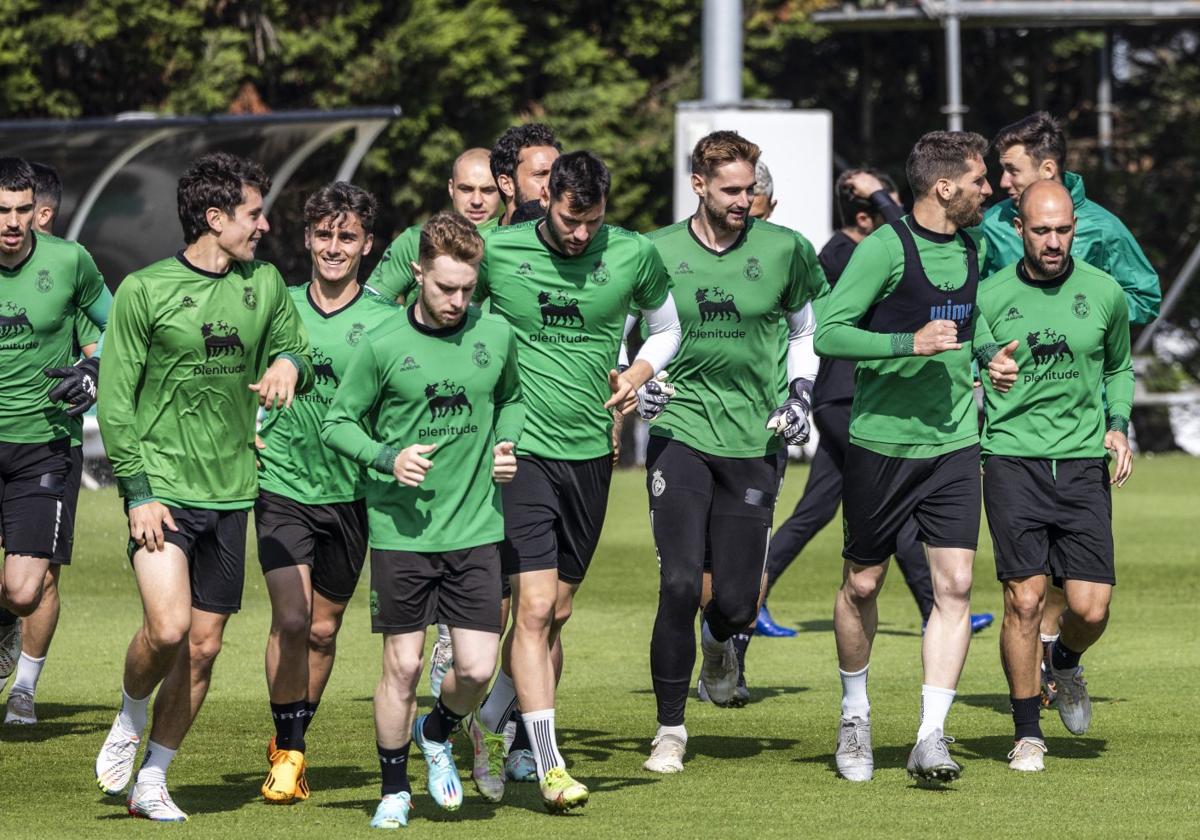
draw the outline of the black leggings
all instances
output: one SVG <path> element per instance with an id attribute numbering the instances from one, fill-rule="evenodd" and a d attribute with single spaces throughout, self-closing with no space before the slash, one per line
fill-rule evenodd
<path id="1" fill-rule="evenodd" d="M 746 458 L 728 458 L 703 453 L 679 442 L 652 435 L 647 454 L 647 476 L 653 532 L 660 561 L 660 587 L 659 604 L 651 642 L 651 668 L 660 725 L 681 725 L 695 657 L 695 617 L 700 603 L 705 557 L 710 554 L 712 573 L 712 598 L 703 615 L 714 637 L 721 642 L 742 631 L 754 620 L 778 484 L 778 461 L 775 455 Z"/>

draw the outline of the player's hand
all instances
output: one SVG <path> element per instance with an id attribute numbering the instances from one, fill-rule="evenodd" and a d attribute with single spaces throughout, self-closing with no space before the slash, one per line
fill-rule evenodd
<path id="1" fill-rule="evenodd" d="M 612 465 L 615 469 L 619 464 L 621 449 L 621 442 L 624 420 L 624 416 L 619 412 L 613 412 L 613 424 L 611 432 L 612 455 L 611 456 Z"/>
<path id="2" fill-rule="evenodd" d="M 165 545 L 164 534 L 164 527 L 176 532 L 179 530 L 174 521 L 168 508 L 157 500 L 130 509 L 128 514 L 130 525 L 130 537 L 139 547 L 143 547 L 149 552 L 162 551 Z"/>
<path id="3" fill-rule="evenodd" d="M 67 403 L 70 407 L 65 411 L 68 416 L 79 417 L 96 403 L 100 360 L 94 357 L 85 359 L 73 366 L 44 369 L 44 376 L 60 381 L 47 394 L 52 401 Z"/>
<path id="4" fill-rule="evenodd" d="M 856 196 L 862 199 L 866 199 L 876 192 L 886 188 L 879 178 L 865 171 L 856 171 L 849 177 L 847 182 L 853 189 Z"/>
<path id="5" fill-rule="evenodd" d="M 492 478 L 495 483 L 509 483 L 514 479 L 517 472 L 517 462 L 515 454 L 515 444 L 510 441 L 502 441 L 493 447 L 493 463 Z"/>
<path id="6" fill-rule="evenodd" d="M 1004 393 L 1010 390 L 1016 380 L 1019 369 L 1012 355 L 1019 346 L 1019 342 L 1014 340 L 999 350 L 988 364 L 988 375 L 992 386 L 997 392 Z"/>
<path id="7" fill-rule="evenodd" d="M 609 371 L 609 385 L 612 396 L 604 404 L 605 409 L 615 409 L 624 415 L 631 414 L 638 406 L 637 394 L 637 384 L 627 376 L 625 372 L 618 373 L 615 368 Z"/>
<path id="8" fill-rule="evenodd" d="M 650 421 L 658 417 L 675 394 L 674 385 L 668 382 L 668 372 L 663 370 L 637 390 L 637 412 L 642 419 Z"/>
<path id="9" fill-rule="evenodd" d="M 294 398 L 299 372 L 294 364 L 285 358 L 280 358 L 270 365 L 259 382 L 249 385 L 249 389 L 257 393 L 260 406 L 269 411 L 281 407 L 291 407 Z"/>
<path id="10" fill-rule="evenodd" d="M 802 445 L 809 439 L 811 432 L 810 418 L 812 401 L 811 394 L 813 383 L 809 380 L 798 377 L 788 385 L 788 399 L 771 413 L 766 423 L 766 428 L 776 433 L 789 445 Z"/>
<path id="11" fill-rule="evenodd" d="M 419 486 L 434 463 L 423 456 L 433 452 L 437 448 L 437 444 L 414 444 L 402 450 L 398 456 L 393 468 L 393 475 L 400 484 L 411 487 Z"/>
<path id="12" fill-rule="evenodd" d="M 958 341 L 958 329 L 955 321 L 945 320 L 935 320 L 928 323 L 914 334 L 913 353 L 918 356 L 932 356 L 946 351 L 959 349 L 963 346 Z"/>
<path id="13" fill-rule="evenodd" d="M 1110 480 L 1110 484 L 1121 488 L 1131 475 L 1132 471 L 1132 452 L 1126 435 L 1119 431 L 1111 430 L 1106 433 L 1104 440 L 1104 448 L 1111 452 L 1116 463 L 1116 470 Z"/>
<path id="14" fill-rule="evenodd" d="M 254 446 L 257 451 L 265 450 L 266 444 L 262 441 L 260 436 L 256 433 L 254 442 Z M 260 460 L 256 458 L 256 468 L 261 469 L 262 465 Z"/>

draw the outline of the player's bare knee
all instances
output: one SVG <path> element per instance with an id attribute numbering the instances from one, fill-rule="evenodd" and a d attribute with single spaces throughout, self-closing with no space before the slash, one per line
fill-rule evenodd
<path id="1" fill-rule="evenodd" d="M 1092 629 L 1103 629 L 1107 622 L 1109 616 L 1109 612 L 1107 599 L 1095 599 L 1078 608 L 1071 606 L 1071 613 L 1080 621 Z"/>
<path id="2" fill-rule="evenodd" d="M 308 644 L 310 649 L 326 655 L 332 655 L 336 647 L 336 640 L 340 624 L 334 620 L 313 621 L 308 630 Z"/>
<path id="3" fill-rule="evenodd" d="M 515 625 L 520 632 L 541 635 L 548 634 L 556 617 L 556 602 L 553 595 L 542 596 L 538 595 L 523 596 L 516 618 Z"/>
<path id="4" fill-rule="evenodd" d="M 453 666 L 457 687 L 472 693 L 481 693 L 489 683 L 495 671 L 495 656 L 487 657 L 460 657 L 457 650 Z"/>
<path id="5" fill-rule="evenodd" d="M 1005 597 L 1006 612 L 1016 618 L 1022 626 L 1035 626 L 1040 623 L 1042 614 L 1042 593 L 1031 587 L 1011 587 L 1006 590 Z"/>
<path id="6" fill-rule="evenodd" d="M 190 616 L 186 615 L 173 616 L 169 615 L 160 615 L 152 618 L 148 616 L 143 629 L 143 635 L 148 645 L 154 650 L 160 652 L 166 652 L 175 650 L 188 639 L 190 627 Z"/>
<path id="7" fill-rule="evenodd" d="M 198 637 L 194 634 L 188 634 L 189 654 L 194 671 L 205 672 L 210 670 L 222 648 L 222 639 L 220 634 L 208 634 Z"/>
<path id="8" fill-rule="evenodd" d="M 843 584 L 843 591 L 848 600 L 856 604 L 868 603 L 876 598 L 879 592 L 883 578 L 882 571 L 877 567 L 869 567 L 861 570 L 852 571 L 847 575 Z"/>
<path id="9" fill-rule="evenodd" d="M 302 644 L 308 638 L 310 631 L 310 619 L 307 614 L 298 611 L 273 616 L 271 632 L 286 642 L 294 644 Z"/>

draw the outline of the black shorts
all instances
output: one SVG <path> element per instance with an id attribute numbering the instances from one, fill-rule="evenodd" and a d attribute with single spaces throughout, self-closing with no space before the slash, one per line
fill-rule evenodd
<path id="1" fill-rule="evenodd" d="M 998 580 L 1006 580 L 1049 574 L 1060 587 L 1064 579 L 1115 584 L 1111 494 L 1107 464 L 1103 458 L 1056 461 L 992 455 L 987 457 L 984 464 L 983 494 L 995 556 Z"/>
<path id="2" fill-rule="evenodd" d="M 389 634 L 416 632 L 438 622 L 452 627 L 500 633 L 500 556 L 496 544 L 444 552 L 417 552 L 371 549 L 371 579 L 370 608 L 373 632 Z"/>
<path id="3" fill-rule="evenodd" d="M 0 442 L 0 537 L 6 554 L 52 559 L 57 553 L 62 536 L 62 523 L 67 480 L 72 467 L 71 442 L 68 437 L 47 443 L 16 443 Z"/>
<path id="4" fill-rule="evenodd" d="M 82 482 L 83 462 L 82 446 L 72 446 L 70 450 L 70 467 L 66 479 L 64 490 L 62 512 L 58 542 L 50 563 L 60 565 L 70 565 L 73 548 L 73 537 L 79 496 Z"/>
<path id="5" fill-rule="evenodd" d="M 332 602 L 345 603 L 351 599 L 364 564 L 367 541 L 367 514 L 364 500 L 326 504 L 307 504 L 261 489 L 254 509 L 260 566 L 265 574 L 277 569 L 302 565 L 310 566 L 313 589 Z"/>
<path id="6" fill-rule="evenodd" d="M 851 443 L 845 459 L 843 495 L 844 539 L 843 557 L 859 565 L 878 565 L 895 554 L 898 534 L 910 517 L 915 518 L 919 540 L 931 548 L 950 548 L 977 549 L 980 520 L 980 452 L 978 444 L 930 458 L 901 458 L 882 455 Z"/>
<path id="7" fill-rule="evenodd" d="M 560 580 L 576 585 L 582 582 L 597 546 L 605 517 L 612 472 L 611 455 L 580 461 L 560 460 L 524 455 L 518 457 L 518 469 L 515 479 L 501 488 L 505 523 L 505 539 L 500 548 L 503 574 L 508 575 L 556 568 Z"/>
<path id="8" fill-rule="evenodd" d="M 248 510 L 217 510 L 167 506 L 179 531 L 164 527 L 164 541 L 177 546 L 187 555 L 193 608 L 217 614 L 233 614 L 240 610 L 243 586 Z M 128 550 L 131 562 L 139 547 L 131 539 Z M 155 553 L 147 553 L 145 562 L 155 562 Z"/>

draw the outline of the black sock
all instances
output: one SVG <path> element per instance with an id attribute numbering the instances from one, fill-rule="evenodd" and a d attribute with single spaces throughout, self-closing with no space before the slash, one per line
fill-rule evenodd
<path id="1" fill-rule="evenodd" d="M 516 724 L 516 732 L 514 740 L 510 748 L 510 752 L 514 750 L 525 750 L 532 751 L 532 746 L 521 716 L 519 710 L 515 710 L 512 715 L 512 719 Z"/>
<path id="2" fill-rule="evenodd" d="M 461 715 L 447 708 L 439 697 L 431 713 L 426 716 L 423 726 L 422 733 L 425 739 L 438 742 L 448 742 L 454 730 L 466 715 Z"/>
<path id="3" fill-rule="evenodd" d="M 306 713 L 303 725 L 303 732 L 306 734 L 321 701 L 312 702 L 310 701 L 306 701 Z"/>
<path id="4" fill-rule="evenodd" d="M 276 748 L 282 750 L 297 750 L 303 752 L 305 748 L 304 736 L 305 724 L 307 717 L 307 703 L 304 699 L 290 703 L 270 703 L 276 731 Z"/>
<path id="5" fill-rule="evenodd" d="M 0 627 L 7 627 L 13 625 L 19 617 L 6 609 L 0 607 Z"/>
<path id="6" fill-rule="evenodd" d="M 407 773 L 407 766 L 411 741 L 401 747 L 396 749 L 386 749 L 377 744 L 377 750 L 381 768 L 382 777 L 381 792 L 382 796 L 400 792 L 412 792 Z"/>
<path id="7" fill-rule="evenodd" d="M 1082 653 L 1073 651 L 1065 646 L 1060 637 L 1053 645 L 1051 652 L 1052 666 L 1055 670 L 1063 671 L 1073 669 L 1079 665 L 1080 659 Z"/>
<path id="8" fill-rule="evenodd" d="M 1011 710 L 1015 728 L 1015 741 L 1024 738 L 1036 738 L 1040 740 L 1044 740 L 1040 726 L 1041 695 L 1036 695 L 1029 698 L 1010 698 Z"/>
<path id="9" fill-rule="evenodd" d="M 749 630 L 735 634 L 732 638 L 738 664 L 738 671 L 739 681 L 744 681 L 745 656 L 753 634 L 753 630 Z"/>

